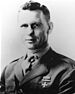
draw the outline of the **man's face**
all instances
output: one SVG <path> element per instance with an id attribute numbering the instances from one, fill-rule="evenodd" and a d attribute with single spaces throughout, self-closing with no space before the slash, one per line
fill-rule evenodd
<path id="1" fill-rule="evenodd" d="M 26 10 L 22 10 L 19 14 L 19 24 L 21 32 L 23 35 L 23 37 L 25 44 L 28 49 L 37 49 L 43 45 L 45 41 L 46 43 L 48 39 L 48 33 L 49 27 L 45 18 L 45 17 L 41 11 L 34 11 Z"/>

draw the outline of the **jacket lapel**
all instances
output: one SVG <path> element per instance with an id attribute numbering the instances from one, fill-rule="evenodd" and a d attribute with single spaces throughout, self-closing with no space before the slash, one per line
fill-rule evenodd
<path id="1" fill-rule="evenodd" d="M 14 69 L 16 70 L 14 71 L 15 73 L 16 78 L 20 81 L 22 81 L 22 80 L 24 76 L 23 70 L 21 64 L 23 61 L 23 59 L 19 60 L 19 61 L 16 65 Z"/>
<path id="2" fill-rule="evenodd" d="M 43 64 L 40 64 L 36 65 L 34 69 L 32 69 L 29 73 L 25 75 L 23 79 L 20 83 L 19 85 L 21 88 L 21 86 L 34 78 L 44 74 L 48 72 L 47 67 Z"/>

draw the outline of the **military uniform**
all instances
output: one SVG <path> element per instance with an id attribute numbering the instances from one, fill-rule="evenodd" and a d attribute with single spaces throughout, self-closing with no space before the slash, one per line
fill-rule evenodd
<path id="1" fill-rule="evenodd" d="M 12 62 L 7 66 L 6 67 L 3 72 L 1 78 L 1 92 L 6 92 L 2 94 L 74 94 L 75 92 L 75 61 L 74 61 L 71 59 L 57 53 L 50 48 L 47 52 L 47 53 L 42 56 L 39 60 L 36 61 L 39 63 L 34 64 L 31 70 L 30 68 L 28 71 L 29 72 L 24 72 L 23 66 L 27 66 L 25 65 L 22 66 L 22 63 L 27 64 L 27 60 L 28 56 L 27 55 L 20 58 Z M 24 70 L 26 71 L 26 69 Z"/>

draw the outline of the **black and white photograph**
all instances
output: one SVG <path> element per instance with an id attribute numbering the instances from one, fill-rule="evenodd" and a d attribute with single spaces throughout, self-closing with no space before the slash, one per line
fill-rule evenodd
<path id="1" fill-rule="evenodd" d="M 1 34 L 1 50 L 0 75 L 0 94 L 75 94 L 75 0 L 7 0 L 5 1 L 3 0 L 0 5 L 1 7 L 0 21 L 1 29 L 0 28 Z"/>

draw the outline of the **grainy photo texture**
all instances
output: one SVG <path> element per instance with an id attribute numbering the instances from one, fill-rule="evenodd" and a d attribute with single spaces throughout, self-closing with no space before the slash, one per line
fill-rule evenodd
<path id="1" fill-rule="evenodd" d="M 10 62 L 4 69 L 1 75 L 0 84 L 0 94 L 75 94 L 75 61 L 72 59 L 55 51 L 48 42 L 49 38 L 49 36 L 52 32 L 53 28 L 53 22 L 51 21 L 51 17 L 50 10 L 46 7 L 48 6 L 43 5 L 38 2 L 32 1 L 28 1 L 30 2 L 27 2 L 20 7 L 18 13 L 18 25 L 24 42 L 25 48 L 26 46 L 25 53 L 26 53 L 25 55 Z"/>

